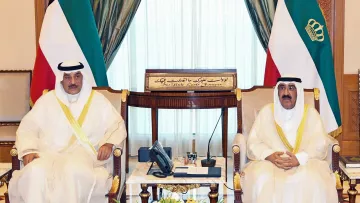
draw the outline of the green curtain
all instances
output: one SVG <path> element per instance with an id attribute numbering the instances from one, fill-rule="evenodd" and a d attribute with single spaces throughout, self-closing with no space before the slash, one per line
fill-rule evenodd
<path id="1" fill-rule="evenodd" d="M 270 35 L 274 17 L 276 7 L 277 3 L 278 0 L 245 0 L 246 5 L 255 30 L 262 45 L 265 51 L 267 49 Z"/>
<path id="2" fill-rule="evenodd" d="M 108 69 L 110 65 L 117 52 L 124 37 L 136 12 L 141 0 L 89 0 L 91 1 L 100 39 L 103 47 L 104 59 Z"/>

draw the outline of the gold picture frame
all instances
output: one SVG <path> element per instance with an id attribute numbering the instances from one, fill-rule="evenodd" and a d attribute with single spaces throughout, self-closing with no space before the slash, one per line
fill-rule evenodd
<path id="1" fill-rule="evenodd" d="M 237 78 L 236 69 L 147 69 L 145 75 L 145 91 L 231 91 L 237 88 Z"/>

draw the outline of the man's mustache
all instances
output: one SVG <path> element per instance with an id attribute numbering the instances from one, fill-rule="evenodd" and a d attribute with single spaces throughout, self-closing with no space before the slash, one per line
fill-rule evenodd
<path id="1" fill-rule="evenodd" d="M 289 95 L 284 95 L 283 94 L 282 99 L 291 99 L 293 98 Z"/>
<path id="2" fill-rule="evenodd" d="M 68 86 L 70 89 L 77 88 L 77 85 L 73 84 Z"/>

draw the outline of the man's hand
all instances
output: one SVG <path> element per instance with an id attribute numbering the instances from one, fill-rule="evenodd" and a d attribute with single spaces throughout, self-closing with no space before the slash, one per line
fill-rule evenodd
<path id="1" fill-rule="evenodd" d="M 98 153 L 97 159 L 101 161 L 106 160 L 109 158 L 112 152 L 112 150 L 113 144 L 105 143 L 107 144 L 102 145 L 99 150 Z"/>
<path id="2" fill-rule="evenodd" d="M 28 163 L 29 163 L 33 161 L 34 159 L 39 158 L 39 155 L 36 153 L 31 153 L 29 154 L 28 154 L 24 156 L 23 157 L 23 161 L 25 167 Z"/>
<path id="3" fill-rule="evenodd" d="M 290 169 L 299 165 L 299 163 L 295 155 L 287 151 L 285 155 L 284 152 L 274 152 L 274 153 L 268 156 L 265 160 L 267 160 L 271 162 L 277 166 L 279 168 L 286 170 Z"/>
<path id="4" fill-rule="evenodd" d="M 287 155 L 290 156 L 291 167 L 296 167 L 300 165 L 300 164 L 297 158 L 294 154 L 290 152 L 286 152 Z"/>
<path id="5" fill-rule="evenodd" d="M 282 159 L 280 156 L 284 154 L 284 152 L 274 152 L 274 153 L 265 158 L 265 160 L 267 160 L 271 162 L 277 166 L 279 167 L 277 163 L 277 161 Z"/>

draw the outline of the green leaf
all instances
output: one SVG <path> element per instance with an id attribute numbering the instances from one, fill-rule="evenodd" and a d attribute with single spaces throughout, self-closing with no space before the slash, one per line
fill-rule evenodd
<path id="1" fill-rule="evenodd" d="M 114 199 L 112 200 L 116 203 L 120 203 L 120 201 L 115 199 Z"/>

